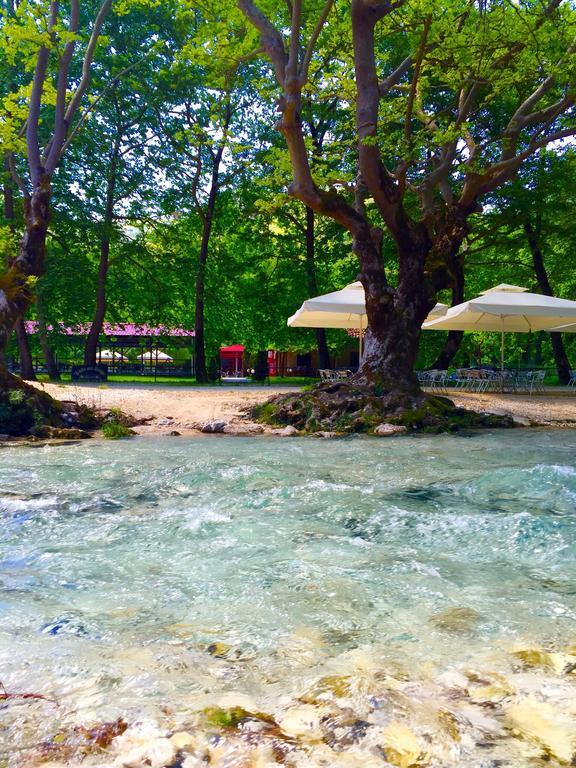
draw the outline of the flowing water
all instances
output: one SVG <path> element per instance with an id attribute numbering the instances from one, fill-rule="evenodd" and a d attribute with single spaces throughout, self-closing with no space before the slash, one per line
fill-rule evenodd
<path id="1" fill-rule="evenodd" d="M 51 764 L 268 766 L 529 766 L 569 764 L 576 750 L 576 431 L 514 431 L 474 435 L 392 439 L 156 438 L 45 447 L 4 447 L 0 454 L 0 676 L 5 691 L 46 697 L 0 696 L 0 766 Z M 94 739 L 86 729 L 114 721 L 130 725 L 123 737 Z M 166 737 L 185 731 L 180 743 Z"/>

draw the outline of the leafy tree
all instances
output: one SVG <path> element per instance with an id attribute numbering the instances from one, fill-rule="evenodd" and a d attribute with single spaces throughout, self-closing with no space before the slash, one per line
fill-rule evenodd
<path id="1" fill-rule="evenodd" d="M 113 0 L 105 0 L 89 9 L 92 25 L 80 58 L 75 56 L 80 48 L 81 26 L 80 3 L 76 0 L 71 1 L 69 17 L 65 19 L 58 2 L 40 3 L 22 1 L 12 17 L 5 17 L 0 44 L 3 55 L 9 62 L 17 62 L 26 74 L 33 69 L 26 82 L 20 83 L 16 93 L 11 89 L 5 97 L 2 139 L 12 175 L 23 195 L 25 230 L 18 252 L 0 283 L 0 349 L 5 350 L 11 333 L 19 318 L 23 316 L 32 301 L 33 279 L 43 274 L 46 257 L 46 240 L 51 211 L 52 179 L 75 132 L 73 124 L 89 85 L 92 67 L 105 20 Z M 4 388 L 17 385 L 2 366 L 0 376 Z M 25 151 L 27 165 L 19 167 L 14 155 Z M 25 98 L 25 108 L 19 107 L 19 101 Z M 25 136 L 25 146 L 21 145 L 21 134 Z"/>
<path id="2" fill-rule="evenodd" d="M 448 0 L 441 4 L 428 2 L 352 0 L 350 8 L 334 5 L 332 0 L 303 7 L 299 0 L 288 5 L 269 2 L 261 7 L 251 0 L 238 0 L 238 9 L 257 32 L 261 46 L 272 65 L 280 93 L 278 127 L 288 146 L 293 176 L 288 192 L 318 213 L 332 218 L 352 234 L 354 250 L 359 259 L 369 321 L 362 367 L 351 383 L 384 391 L 383 405 L 393 410 L 423 402 L 414 372 L 422 322 L 436 301 L 437 293 L 453 284 L 464 256 L 461 246 L 485 197 L 515 177 L 524 162 L 545 146 L 574 136 L 575 13 L 570 3 L 554 0 L 544 5 L 533 0 L 517 4 L 502 2 L 476 4 L 467 0 Z M 343 184 L 327 187 L 316 180 L 302 119 L 303 95 L 310 86 L 311 65 L 321 59 L 326 39 L 339 38 L 343 50 L 352 43 L 353 63 L 341 54 L 340 100 L 356 107 L 357 173 L 353 199 Z M 395 288 L 390 282 L 382 256 L 383 233 L 394 241 L 399 267 Z M 342 153 L 345 172 L 351 153 Z M 254 37 L 247 33 L 247 44 L 254 44 Z"/>

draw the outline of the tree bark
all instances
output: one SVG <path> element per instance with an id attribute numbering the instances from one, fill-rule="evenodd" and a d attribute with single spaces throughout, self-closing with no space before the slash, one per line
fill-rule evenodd
<path id="1" fill-rule="evenodd" d="M 38 319 L 38 332 L 40 343 L 48 374 L 51 381 L 59 381 L 61 378 L 59 371 L 57 362 L 51 345 L 49 339 L 44 310 L 43 298 L 41 290 L 38 290 L 36 299 Z"/>
<path id="2" fill-rule="evenodd" d="M 23 380 L 30 381 L 36 381 L 37 379 L 34 369 L 33 361 L 28 338 L 23 318 L 21 316 L 17 322 L 15 328 L 16 337 L 19 351 L 20 367 L 20 375 Z"/>
<path id="3" fill-rule="evenodd" d="M 195 377 L 198 382 L 205 383 L 209 381 L 209 373 L 206 362 L 205 337 L 205 288 L 206 266 L 209 250 L 210 237 L 213 224 L 216 203 L 220 182 L 219 176 L 220 166 L 225 145 L 226 137 L 232 114 L 230 102 L 228 101 L 226 107 L 223 129 L 223 136 L 216 150 L 212 155 L 212 167 L 210 189 L 206 207 L 202 214 L 203 219 L 202 236 L 198 260 L 195 289 Z"/>
<path id="4" fill-rule="evenodd" d="M 464 335 L 463 331 L 454 330 L 448 332 L 448 336 L 442 350 L 431 367 L 434 370 L 447 370 L 452 362 L 460 347 Z M 452 288 L 452 307 L 464 301 L 464 274 L 463 263 L 460 263 L 459 268 L 455 270 L 454 281 Z"/>
<path id="5" fill-rule="evenodd" d="M 310 296 L 314 296 L 318 295 L 318 288 L 315 259 L 315 216 L 314 212 L 310 207 L 306 206 L 306 229 L 305 233 L 306 241 L 306 269 L 308 292 Z M 315 332 L 317 342 L 318 360 L 318 367 L 324 369 L 330 368 L 330 358 L 325 329 L 316 327 Z"/>
<path id="6" fill-rule="evenodd" d="M 43 273 L 46 251 L 46 237 L 50 216 L 51 185 L 49 176 L 43 175 L 30 196 L 24 199 L 25 231 L 15 260 L 6 273 L 0 279 L 0 351 L 4 352 L 12 332 L 19 318 L 24 316 L 32 301 L 33 295 L 29 277 L 39 277 Z"/>
<path id="7" fill-rule="evenodd" d="M 100 246 L 100 256 L 97 280 L 95 309 L 89 332 L 85 343 L 84 356 L 84 366 L 95 366 L 96 362 L 99 337 L 102 332 L 107 308 L 107 296 L 106 285 L 110 262 L 110 239 L 114 216 L 114 198 L 116 185 L 118 154 L 120 150 L 120 138 L 118 138 L 113 148 L 109 172 L 107 178 L 106 199 Z"/>
<path id="8" fill-rule="evenodd" d="M 543 294 L 549 296 L 555 296 L 553 292 L 545 266 L 543 254 L 541 249 L 537 230 L 533 226 L 528 216 L 524 221 L 524 229 L 527 239 L 532 257 L 534 270 L 539 287 Z M 563 341 L 561 333 L 550 333 L 550 336 L 554 359 L 560 383 L 565 385 L 569 382 L 571 375 L 571 368 Z"/>
<path id="9" fill-rule="evenodd" d="M 32 381 L 36 380 L 30 348 L 23 317 L 20 317 L 17 322 L 15 328 L 20 360 L 20 370 L 21 378 L 25 380 Z M 12 238 L 16 235 L 15 218 L 14 193 L 14 185 L 11 177 L 8 158 L 5 154 L 4 163 L 4 168 L 5 172 L 3 188 L 4 208 L 4 215 L 7 222 Z M 10 269 L 12 260 L 9 255 L 7 262 L 7 268 Z"/>

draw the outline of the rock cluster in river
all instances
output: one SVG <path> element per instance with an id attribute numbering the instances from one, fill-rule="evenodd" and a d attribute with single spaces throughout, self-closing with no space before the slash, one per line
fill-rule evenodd
<path id="1" fill-rule="evenodd" d="M 484 665 L 471 663 L 440 672 L 424 668 L 415 677 L 393 665 L 385 669 L 368 648 L 352 649 L 325 663 L 325 670 L 297 692 L 280 694 L 266 704 L 243 693 L 230 691 L 195 711 L 175 717 L 173 728 L 147 720 L 120 727 L 120 722 L 73 730 L 71 735 L 61 734 L 43 749 L 43 768 L 62 768 L 65 764 L 109 768 L 269 768 L 280 765 L 292 768 L 460 768 L 467 766 L 558 768 L 574 765 L 576 750 L 576 645 L 554 650 L 519 645 L 507 650 L 507 669 L 490 670 Z M 253 658 L 216 641 L 204 649 L 229 671 L 231 664 L 244 664 Z M 461 612 L 451 616 L 445 611 L 434 623 L 448 632 L 463 633 L 478 616 Z M 313 656 L 313 643 L 302 643 L 301 664 Z M 71 742 L 77 747 L 76 760 L 69 754 Z M 29 760 L 25 766 L 39 765 L 39 761 Z"/>

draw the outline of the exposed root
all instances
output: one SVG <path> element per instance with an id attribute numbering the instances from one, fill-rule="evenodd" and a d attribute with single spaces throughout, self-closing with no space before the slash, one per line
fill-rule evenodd
<path id="1" fill-rule="evenodd" d="M 478 413 L 457 407 L 448 398 L 428 395 L 418 389 L 404 390 L 398 388 L 381 392 L 377 386 L 369 386 L 348 381 L 340 381 L 321 384 L 306 392 L 277 395 L 265 403 L 251 408 L 251 415 L 255 420 L 275 426 L 291 425 L 304 432 L 331 431 L 345 433 L 372 433 L 382 423 L 405 426 L 410 432 L 426 432 L 430 433 L 455 432 L 462 428 L 489 427 L 512 427 L 512 417 Z"/>

